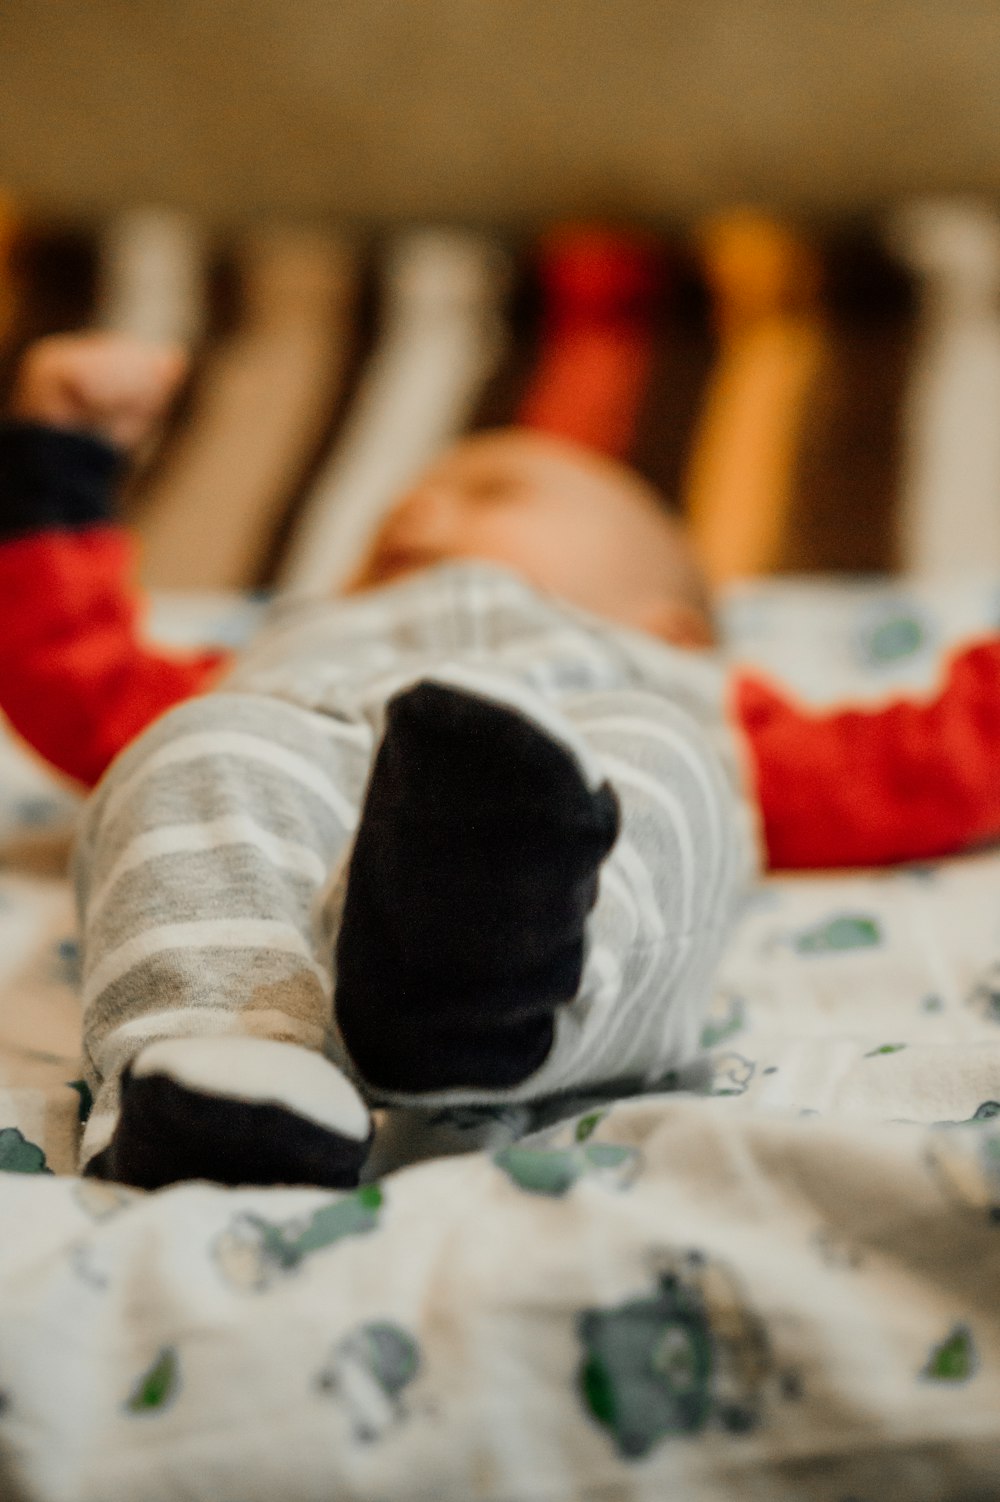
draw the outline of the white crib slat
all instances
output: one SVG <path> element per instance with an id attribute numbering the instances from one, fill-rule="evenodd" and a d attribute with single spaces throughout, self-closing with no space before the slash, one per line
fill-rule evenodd
<path id="1" fill-rule="evenodd" d="M 393 501 L 449 439 L 457 434 L 501 354 L 503 334 L 499 305 L 509 277 L 506 257 L 488 239 L 446 231 L 413 231 L 391 244 L 384 269 L 384 315 L 381 332 L 339 439 L 305 503 L 279 576 L 280 585 L 301 596 L 325 594 L 343 584 L 361 559 L 369 539 Z"/>
<path id="2" fill-rule="evenodd" d="M 292 486 L 309 456 L 322 440 L 323 428 L 339 388 L 348 341 L 346 325 L 354 279 L 354 256 L 344 243 L 306 231 L 276 229 L 249 235 L 240 250 L 245 315 L 239 328 L 210 352 L 199 383 L 189 425 L 180 435 L 146 491 L 137 525 L 142 537 L 145 581 L 156 586 L 194 588 L 239 588 L 256 584 Z"/>
<path id="3" fill-rule="evenodd" d="M 206 319 L 206 242 L 203 232 L 190 217 L 177 211 L 156 207 L 140 207 L 120 213 L 105 226 L 100 249 L 101 272 L 96 321 L 100 327 L 154 341 L 194 345 L 202 336 Z"/>
<path id="4" fill-rule="evenodd" d="M 984 203 L 926 199 L 902 207 L 886 225 L 889 244 L 920 279 L 920 308 L 914 366 L 904 406 L 900 525 L 900 558 L 905 569 L 928 574 L 949 574 L 964 569 L 988 570 L 1000 568 L 1000 217 Z"/>

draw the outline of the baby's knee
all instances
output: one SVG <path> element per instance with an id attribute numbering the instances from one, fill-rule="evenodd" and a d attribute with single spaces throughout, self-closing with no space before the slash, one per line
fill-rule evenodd
<path id="1" fill-rule="evenodd" d="M 716 726 L 687 706 L 647 692 L 632 690 L 578 697 L 568 708 L 568 716 L 610 772 L 612 782 L 617 776 L 628 790 L 643 787 L 649 795 L 654 784 L 682 798 L 685 803 L 721 819 L 731 811 L 740 789 L 731 734 L 721 720 Z"/>
<path id="2" fill-rule="evenodd" d="M 574 703 L 572 716 L 594 750 L 619 798 L 623 824 L 618 862 L 644 868 L 658 902 L 674 910 L 679 886 L 686 894 L 674 917 L 682 929 L 714 923 L 733 907 L 749 878 L 754 863 L 749 805 L 743 793 L 734 747 L 722 722 L 716 727 L 681 704 L 639 690 L 588 696 Z"/>

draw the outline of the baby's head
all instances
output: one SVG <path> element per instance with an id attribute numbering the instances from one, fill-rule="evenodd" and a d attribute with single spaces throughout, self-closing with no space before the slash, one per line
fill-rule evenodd
<path id="1" fill-rule="evenodd" d="M 348 591 L 363 590 L 440 561 L 461 558 L 489 560 L 513 568 L 538 587 L 570 603 L 683 646 L 709 646 L 714 636 L 707 586 L 681 525 L 665 511 L 654 490 L 629 468 L 569 442 L 526 429 L 510 428 L 482 434 L 457 443 L 430 466 L 389 513 Z"/>

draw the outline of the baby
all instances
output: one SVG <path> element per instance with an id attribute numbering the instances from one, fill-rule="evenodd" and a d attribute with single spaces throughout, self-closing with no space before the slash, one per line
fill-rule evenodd
<path id="1" fill-rule="evenodd" d="M 138 638 L 124 540 L 110 510 L 120 451 L 140 441 L 166 404 L 183 368 L 179 357 L 115 338 L 90 336 L 41 345 L 27 361 L 0 445 L 0 591 L 13 639 L 0 674 L 0 702 L 22 734 L 65 770 L 92 782 L 126 745 L 87 807 L 75 862 L 83 936 L 85 1063 L 96 1097 L 82 1152 L 89 1171 L 151 1188 L 182 1178 L 343 1185 L 436 1145 L 433 1127 L 462 1125 L 461 1145 L 477 1145 L 500 1118 L 526 1131 L 586 1096 L 652 1089 L 696 1059 L 704 1003 L 754 865 L 750 804 L 761 802 L 769 847 L 801 841 L 796 766 L 811 797 L 825 788 L 834 809 L 824 853 L 844 832 L 844 755 L 866 806 L 878 793 L 879 755 L 858 758 L 859 739 L 880 716 L 806 717 L 752 678 L 727 688 L 711 653 L 712 623 L 705 585 L 680 528 L 639 478 L 619 465 L 541 435 L 512 431 L 467 440 L 442 457 L 394 507 L 342 600 L 283 604 L 228 676 L 219 653 L 180 661 Z M 975 818 L 1000 821 L 987 799 Z"/>
<path id="2" fill-rule="evenodd" d="M 117 759 L 86 809 L 76 860 L 82 932 L 86 1067 L 97 1096 L 83 1147 L 91 1171 L 150 1187 L 180 1179 L 353 1184 L 371 1151 L 373 1105 L 484 1118 L 514 1108 L 527 1126 L 570 1096 L 651 1087 L 696 1057 L 705 997 L 752 868 L 750 828 L 715 664 L 677 646 L 711 641 L 705 592 L 680 530 L 630 472 L 538 435 L 506 433 L 460 443 L 394 509 L 345 600 L 280 605 L 252 647 L 218 685 L 161 717 Z M 63 541 L 100 549 L 115 447 L 139 442 L 179 375 L 177 360 L 123 341 L 91 339 L 41 348 L 22 374 L 5 442 L 8 513 L 46 491 L 50 508 L 69 507 Z M 101 614 L 105 637 L 113 633 L 121 603 Z"/>

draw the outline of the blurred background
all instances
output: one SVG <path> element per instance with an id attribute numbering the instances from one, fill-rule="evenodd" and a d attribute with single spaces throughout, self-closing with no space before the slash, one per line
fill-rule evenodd
<path id="1" fill-rule="evenodd" d="M 457 433 L 514 420 L 562 434 L 636 464 L 689 519 L 716 580 L 780 572 L 1000 570 L 1000 7 L 989 2 L 770 0 L 68 0 L 8 0 L 0 9 L 0 385 L 32 337 L 91 324 L 184 341 L 195 354 L 187 390 L 124 500 L 143 541 L 147 581 L 182 588 L 327 588 L 347 573 L 379 515 L 433 453 Z"/>

